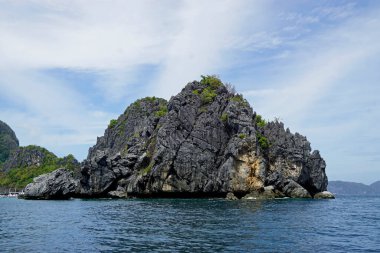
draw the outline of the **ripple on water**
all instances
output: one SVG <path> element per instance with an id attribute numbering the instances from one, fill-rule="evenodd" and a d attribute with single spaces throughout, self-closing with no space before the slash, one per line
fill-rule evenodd
<path id="1" fill-rule="evenodd" d="M 281 200 L 261 201 L 257 200 L 245 201 L 228 201 L 220 199 L 155 199 L 131 200 L 82 200 L 60 201 L 31 201 L 12 199 L 0 199 L 0 250 L 7 252 L 93 252 L 144 251 L 177 252 L 245 252 L 249 251 L 262 252 L 353 252 L 378 252 L 380 248 L 379 240 L 380 218 L 378 211 L 380 207 L 380 197 L 346 197 L 333 200 Z"/>

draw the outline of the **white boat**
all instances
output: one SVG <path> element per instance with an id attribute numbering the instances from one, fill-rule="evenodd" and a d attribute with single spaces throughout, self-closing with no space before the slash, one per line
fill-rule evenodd
<path id="1" fill-rule="evenodd" d="M 19 194 L 23 194 L 23 192 L 17 192 L 15 188 L 14 191 L 10 191 L 12 190 L 10 188 L 7 196 L 6 194 L 6 197 L 12 197 L 10 198 L 16 197 L 17 198 Z"/>

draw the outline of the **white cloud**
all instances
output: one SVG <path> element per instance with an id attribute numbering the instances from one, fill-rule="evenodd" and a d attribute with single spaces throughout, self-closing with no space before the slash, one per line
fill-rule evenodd
<path id="1" fill-rule="evenodd" d="M 159 79 L 152 82 L 156 94 L 168 97 L 174 93 L 189 80 L 198 79 L 200 74 L 216 72 L 229 63 L 224 62 L 223 49 L 227 49 L 241 28 L 244 20 L 249 16 L 252 23 L 262 23 L 262 11 L 265 5 L 263 1 L 252 2 L 224 0 L 220 1 L 114 1 L 110 2 L 98 1 L 69 1 L 62 2 L 50 1 L 37 1 L 32 3 L 6 2 L 0 13 L 0 57 L 4 60 L 0 61 L 0 68 L 12 66 L 29 69 L 58 68 L 97 70 L 102 77 L 98 85 L 110 99 L 120 99 L 127 95 L 129 86 L 135 79 L 135 74 L 141 65 L 160 65 Z M 15 15 L 11 15 L 16 8 L 18 10 Z"/>
<path id="2" fill-rule="evenodd" d="M 1 110 L 0 117 L 12 125 L 18 133 L 22 144 L 33 143 L 49 147 L 54 151 L 65 145 L 93 144 L 95 137 L 102 134 L 107 121 L 116 116 L 112 113 L 104 112 L 96 107 L 96 101 L 77 91 L 74 84 L 55 78 L 42 70 L 49 69 L 65 69 L 76 72 L 84 71 L 99 76 L 89 88 L 94 87 L 102 94 L 101 98 L 107 102 L 124 99 L 133 88 L 131 84 L 139 80 L 140 66 L 151 65 L 159 66 L 158 79 L 152 83 L 154 93 L 167 97 L 174 94 L 187 81 L 198 78 L 200 74 L 216 71 L 227 64 L 223 61 L 222 51 L 238 30 L 247 5 L 258 7 L 262 5 L 247 2 L 225 1 L 114 1 L 110 2 L 98 1 L 46 1 L 29 2 L 3 1 L 0 11 L 0 85 L 2 92 L 0 97 L 11 104 Z M 259 7 L 248 12 L 259 12 Z M 101 113 L 91 113 L 96 109 Z"/>
<path id="3" fill-rule="evenodd" d="M 23 145 L 33 143 L 45 146 L 54 151 L 63 154 L 68 146 L 91 145 L 103 132 L 108 120 L 117 116 L 120 108 L 111 108 L 115 101 L 126 101 L 128 96 L 140 90 L 147 90 L 150 94 L 142 94 L 138 96 L 155 95 L 167 98 L 179 91 L 185 83 L 199 78 L 200 74 L 216 74 L 227 75 L 240 82 L 235 82 L 239 91 L 244 84 L 253 83 L 254 87 L 245 87 L 244 95 L 254 102 L 254 109 L 267 118 L 282 117 L 293 129 L 311 136 L 311 140 L 344 132 L 348 137 L 358 126 L 357 121 L 350 121 L 344 128 L 341 122 L 321 127 L 308 127 L 305 121 L 312 110 L 327 93 L 360 64 L 372 64 L 369 58 L 379 54 L 380 25 L 378 8 L 360 8 L 350 3 L 344 5 L 295 2 L 226 0 L 218 1 L 120 1 L 53 1 L 49 0 L 29 1 L 0 1 L 0 96 L 2 108 L 0 118 L 14 127 Z M 95 89 L 96 99 L 86 92 L 86 88 L 77 89 L 75 82 L 70 84 L 67 80 L 59 80 L 46 70 L 63 69 L 75 72 L 84 71 L 96 77 L 87 89 Z M 378 114 L 369 114 L 364 119 L 374 122 L 370 117 L 376 118 Z M 146 66 L 152 67 L 154 73 L 147 73 Z M 330 145 L 329 141 L 316 142 L 322 145 Z M 232 73 L 234 69 L 239 69 L 239 77 Z M 100 100 L 107 110 L 97 104 Z"/>
<path id="4" fill-rule="evenodd" d="M 365 63 L 367 58 L 380 52 L 380 46 L 377 42 L 380 38 L 380 33 L 377 28 L 380 24 L 380 20 L 373 16 L 367 16 L 354 19 L 336 28 L 328 30 L 304 40 L 299 40 L 297 49 L 292 51 L 292 56 L 287 58 L 285 66 L 277 67 L 277 71 L 282 71 L 283 73 L 278 74 L 279 78 L 274 83 L 268 84 L 268 87 L 263 90 L 249 90 L 242 92 L 248 96 L 259 97 L 266 93 L 268 96 L 261 100 L 257 109 L 272 117 L 279 116 L 297 121 L 301 121 L 310 110 L 311 106 L 343 77 L 359 64 Z"/>
<path id="5" fill-rule="evenodd" d="M 0 112 L 0 118 L 10 124 L 20 139 L 21 145 L 35 144 L 42 145 L 63 154 L 60 150 L 63 146 L 71 145 L 90 144 L 94 143 L 96 136 L 102 133 L 107 121 L 114 115 L 106 112 L 92 111 L 95 109 L 87 105 L 85 97 L 66 86 L 67 84 L 34 72 L 22 71 L 9 71 L 7 72 L 1 71 L 0 87 L 2 91 L 0 96 L 6 101 L 10 101 L 10 106 L 3 108 Z"/>
<path id="6" fill-rule="evenodd" d="M 165 46 L 172 38 L 179 25 L 170 14 L 175 10 L 177 4 L 171 1 L 156 2 L 152 1 L 114 1 L 110 2 L 98 1 L 71 1 L 59 2 L 55 1 L 20 2 L 10 2 L 6 2 L 0 11 L 0 59 L 1 57 L 0 68 L 7 69 L 11 66 L 16 68 L 30 70 L 60 68 L 97 71 L 101 77 L 98 86 L 112 99 L 121 99 L 128 93 L 127 85 L 134 80 L 134 73 L 140 64 L 158 64 L 162 59 Z"/>
<path id="7" fill-rule="evenodd" d="M 160 56 L 156 53 L 157 49 L 168 37 L 161 33 L 168 20 L 168 10 L 164 11 L 160 3 L 156 3 L 150 8 L 147 7 L 154 2 L 147 2 L 143 4 L 136 2 L 113 1 L 111 5 L 103 1 L 91 1 L 91 5 L 84 1 L 68 1 L 64 4 L 57 2 L 47 5 L 43 2 L 35 4 L 42 9 L 38 14 L 31 13 L 25 18 L 17 16 L 17 19 L 2 19 L 0 29 L 2 36 L 1 42 L 2 56 L 8 60 L 7 64 L 12 63 L 18 66 L 41 68 L 50 68 L 54 67 L 71 68 L 111 69 L 120 68 L 158 61 Z M 150 15 L 144 16 L 139 14 L 158 8 L 157 13 L 150 11 Z M 162 15 L 158 19 L 158 13 Z"/>
<path id="8" fill-rule="evenodd" d="M 199 79 L 200 75 L 205 74 L 216 74 L 222 69 L 231 64 L 225 56 L 225 52 L 232 47 L 241 30 L 243 23 L 249 21 L 253 23 L 263 23 L 263 18 L 262 11 L 265 5 L 262 1 L 258 1 L 254 4 L 244 1 L 228 1 L 208 1 L 201 4 L 197 1 L 186 1 L 178 11 L 178 21 L 181 26 L 173 39 L 168 45 L 162 65 L 162 69 L 157 80 L 153 81 L 152 86 L 154 86 L 156 95 L 167 98 L 179 91 L 187 82 Z M 250 9 L 249 15 L 245 10 Z"/>
<path id="9" fill-rule="evenodd" d="M 246 97 L 253 97 L 255 98 L 262 97 L 266 98 L 271 96 L 275 93 L 278 92 L 274 89 L 256 89 L 252 90 L 244 91 L 242 94 Z"/>

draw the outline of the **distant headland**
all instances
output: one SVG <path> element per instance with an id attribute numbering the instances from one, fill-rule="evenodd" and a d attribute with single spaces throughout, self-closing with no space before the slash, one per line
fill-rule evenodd
<path id="1" fill-rule="evenodd" d="M 328 187 L 329 191 L 330 191 L 337 195 L 341 195 L 360 196 L 380 196 L 380 181 L 377 181 L 369 185 L 368 185 L 361 183 L 352 182 L 340 181 L 330 181 Z"/>

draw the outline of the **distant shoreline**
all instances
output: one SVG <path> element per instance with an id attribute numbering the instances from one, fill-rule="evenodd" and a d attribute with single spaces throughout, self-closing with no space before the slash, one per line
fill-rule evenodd
<path id="1" fill-rule="evenodd" d="M 342 181 L 338 180 L 340 181 L 329 181 L 328 188 L 329 191 L 337 195 L 338 196 L 380 196 L 380 181 L 377 181 L 369 185 L 368 185 L 361 183 Z"/>

